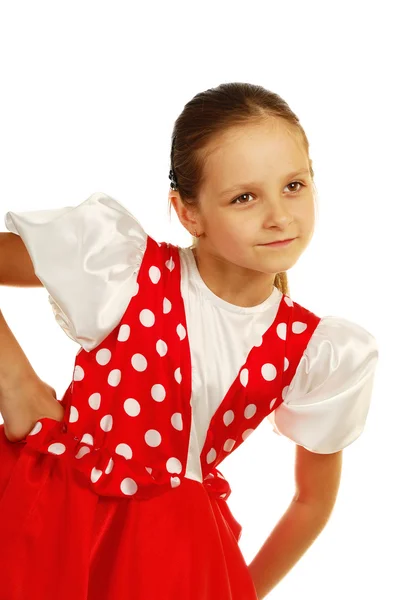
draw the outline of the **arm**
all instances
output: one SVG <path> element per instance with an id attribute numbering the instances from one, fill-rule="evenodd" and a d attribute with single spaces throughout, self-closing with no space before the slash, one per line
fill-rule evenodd
<path id="1" fill-rule="evenodd" d="M 37 377 L 33 368 L 18 342 L 6 322 L 0 310 L 0 412 L 3 416 L 7 412 L 6 397 L 8 397 L 9 391 L 17 386 L 21 386 L 26 380 L 33 379 Z"/>
<path id="2" fill-rule="evenodd" d="M 20 236 L 13 233 L 6 233 L 2 232 L 0 235 L 0 285 L 26 287 L 43 287 L 42 282 L 36 277 L 30 256 Z"/>
<path id="3" fill-rule="evenodd" d="M 15 337 L 7 324 L 0 310 L 0 413 L 6 412 L 4 404 L 8 390 L 18 385 L 27 379 L 36 377 L 36 373 Z M 35 275 L 33 265 L 28 252 L 20 236 L 12 233 L 0 233 L 0 285 L 31 287 L 43 286 L 41 282 Z"/>
<path id="4" fill-rule="evenodd" d="M 63 419 L 65 409 L 58 401 L 55 389 L 44 382 L 38 377 L 4 319 L 0 310 L 0 413 L 4 421 L 4 433 L 9 441 L 17 442 L 25 438 L 39 418 L 48 417 L 59 421 Z"/>
<path id="5" fill-rule="evenodd" d="M 335 503 L 340 482 L 342 463 L 342 451 L 331 454 L 319 454 L 308 451 L 301 446 L 296 446 L 296 461 L 295 468 L 296 492 L 289 507 L 258 553 L 249 565 L 249 570 L 257 592 L 259 600 L 263 599 L 292 568 L 316 539 L 327 523 Z"/>

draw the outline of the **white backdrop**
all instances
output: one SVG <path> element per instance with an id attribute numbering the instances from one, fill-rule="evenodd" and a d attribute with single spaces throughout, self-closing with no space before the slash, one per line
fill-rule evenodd
<path id="1" fill-rule="evenodd" d="M 368 423 L 361 437 L 344 451 L 342 482 L 334 512 L 322 533 L 293 569 L 269 595 L 272 600 L 297 599 L 322 600 L 385 598 L 391 600 L 401 597 L 400 568 L 400 395 L 397 378 L 401 336 L 397 294 L 399 282 L 401 195 L 398 179 L 400 172 L 400 45 L 396 2 L 257 2 L 250 0 L 241 5 L 224 1 L 150 3 L 139 7 L 132 1 L 14 1 L 0 6 L 0 161 L 0 213 L 78 205 L 96 191 L 106 192 L 126 206 L 155 240 L 190 246 L 191 239 L 172 209 L 172 222 L 168 216 L 170 137 L 174 121 L 187 101 L 200 91 L 232 80 L 259 84 L 281 95 L 299 117 L 309 139 L 320 206 L 313 241 L 289 273 L 290 296 L 319 316 L 336 315 L 355 321 L 376 335 L 380 354 Z M 240 546 L 248 565 L 287 508 L 293 494 L 295 445 L 262 423 L 247 442 L 220 465 L 233 490 L 228 504 L 243 528 Z M 45 288 L 1 288 L 1 311 L 39 376 L 56 389 L 60 399 L 71 380 L 75 355 L 79 348 L 55 323 Z M 0 229 L 6 231 L 2 215 Z"/>

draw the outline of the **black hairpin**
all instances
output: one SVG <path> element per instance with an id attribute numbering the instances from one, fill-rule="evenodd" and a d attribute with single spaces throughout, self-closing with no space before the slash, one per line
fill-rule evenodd
<path id="1" fill-rule="evenodd" d="M 170 185 L 171 189 L 175 189 L 176 190 L 178 186 L 177 184 L 173 170 L 170 170 L 169 175 L 169 179 L 171 180 L 171 184 Z"/>
<path id="2" fill-rule="evenodd" d="M 171 189 L 176 190 L 178 187 L 176 176 L 173 169 L 174 148 L 176 136 L 174 136 L 172 141 L 171 156 L 171 168 L 169 172 L 169 179 L 171 180 L 170 187 Z"/>

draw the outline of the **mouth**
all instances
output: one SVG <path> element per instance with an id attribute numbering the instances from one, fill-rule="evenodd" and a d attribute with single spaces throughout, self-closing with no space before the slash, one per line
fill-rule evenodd
<path id="1" fill-rule="evenodd" d="M 272 247 L 283 247 L 288 245 L 297 238 L 290 238 L 288 239 L 276 242 L 272 242 L 267 244 L 260 244 L 261 246 Z"/>

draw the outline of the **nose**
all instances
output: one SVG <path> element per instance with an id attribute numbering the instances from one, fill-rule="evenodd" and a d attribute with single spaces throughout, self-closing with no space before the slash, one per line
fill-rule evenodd
<path id="1" fill-rule="evenodd" d="M 292 220 L 292 216 L 288 210 L 285 206 L 280 200 L 276 202 L 270 202 L 265 210 L 264 221 L 264 226 L 269 227 L 276 226 L 282 229 L 288 226 L 288 225 Z"/>

